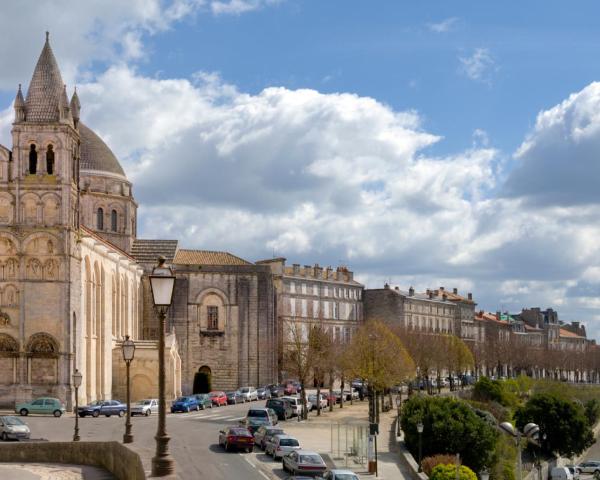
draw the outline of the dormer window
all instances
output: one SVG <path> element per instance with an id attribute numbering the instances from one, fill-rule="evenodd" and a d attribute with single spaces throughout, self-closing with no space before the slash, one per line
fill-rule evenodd
<path id="1" fill-rule="evenodd" d="M 55 157 L 54 156 L 53 146 L 52 145 L 48 145 L 46 155 L 46 162 L 47 162 L 46 166 L 46 170 L 48 175 L 53 175 L 54 173 L 54 161 Z"/>
<path id="2" fill-rule="evenodd" d="M 116 210 L 112 210 L 111 215 L 111 231 L 113 232 L 117 232 L 118 215 Z"/>
<path id="3" fill-rule="evenodd" d="M 97 211 L 97 229 L 99 230 L 103 230 L 104 228 L 104 212 L 102 208 L 98 208 Z"/>
<path id="4" fill-rule="evenodd" d="M 30 146 L 29 159 L 29 174 L 36 174 L 37 172 L 37 153 L 35 144 L 31 144 Z"/>

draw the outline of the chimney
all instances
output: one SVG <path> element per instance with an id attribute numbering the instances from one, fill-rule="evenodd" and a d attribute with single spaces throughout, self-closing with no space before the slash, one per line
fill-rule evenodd
<path id="1" fill-rule="evenodd" d="M 346 269 L 346 274 L 347 280 L 348 282 L 353 281 L 353 272 Z"/>
<path id="2" fill-rule="evenodd" d="M 468 300 L 472 301 L 473 300 L 472 293 L 468 293 Z"/>
<path id="3" fill-rule="evenodd" d="M 501 312 L 499 311 L 496 312 L 496 317 L 499 322 L 501 319 Z"/>
<path id="4" fill-rule="evenodd" d="M 439 286 L 439 290 L 443 292 L 445 289 L 442 285 L 440 288 Z"/>
<path id="5" fill-rule="evenodd" d="M 414 288 L 411 286 L 409 289 L 409 296 L 414 296 Z"/>
<path id="6" fill-rule="evenodd" d="M 310 265 L 304 265 L 304 276 L 309 276 L 311 272 L 312 268 Z"/>
<path id="7" fill-rule="evenodd" d="M 332 274 L 332 269 L 329 265 L 326 269 L 326 279 L 330 279 Z"/>
<path id="8" fill-rule="evenodd" d="M 453 294 L 457 295 L 458 294 L 458 290 L 457 288 L 453 288 Z"/>
<path id="9" fill-rule="evenodd" d="M 300 265 L 298 264 L 293 264 L 293 274 L 295 275 L 299 275 L 300 271 Z"/>
<path id="10" fill-rule="evenodd" d="M 443 293 L 442 297 L 443 301 L 446 301 L 447 299 L 448 298 L 446 293 Z"/>
<path id="11" fill-rule="evenodd" d="M 388 283 L 385 283 L 384 285 L 384 289 L 390 289 L 390 287 Z"/>
<path id="12" fill-rule="evenodd" d="M 320 264 L 315 264 L 314 269 L 314 277 L 317 278 L 322 278 L 322 274 L 323 268 L 318 265 Z"/>
<path id="13" fill-rule="evenodd" d="M 429 299 L 432 299 L 433 297 L 433 291 L 429 290 L 427 290 L 427 293 L 429 297 Z"/>
<path id="14" fill-rule="evenodd" d="M 399 287 L 397 285 L 394 289 L 397 291 L 399 291 Z"/>

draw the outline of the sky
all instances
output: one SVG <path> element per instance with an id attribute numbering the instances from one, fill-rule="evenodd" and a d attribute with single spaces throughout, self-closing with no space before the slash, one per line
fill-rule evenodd
<path id="1" fill-rule="evenodd" d="M 83 121 L 105 140 L 123 164 L 139 204 L 139 236 L 178 239 L 182 247 L 229 251 L 252 261 L 284 255 L 290 263 L 349 266 L 366 286 L 379 289 L 386 281 L 403 289 L 453 288 L 472 293 L 481 310 L 518 312 L 522 307 L 554 307 L 563 321 L 583 321 L 592 337 L 600 338 L 600 189 L 600 91 L 599 30 L 600 3 L 590 0 L 572 3 L 555 0 L 484 2 L 477 1 L 237 0 L 134 0 L 42 1 L 3 2 L 0 11 L 0 142 L 10 148 L 12 104 L 19 82 L 27 87 L 47 31 L 69 92 L 77 85 Z"/>

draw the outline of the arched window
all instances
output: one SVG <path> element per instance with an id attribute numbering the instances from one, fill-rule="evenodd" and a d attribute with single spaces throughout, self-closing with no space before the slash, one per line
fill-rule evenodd
<path id="1" fill-rule="evenodd" d="M 117 218 L 118 220 L 117 212 L 116 210 L 112 210 L 111 215 L 111 230 L 112 232 L 116 232 L 117 230 Z"/>
<path id="2" fill-rule="evenodd" d="M 37 172 L 37 155 L 36 146 L 32 143 L 30 147 L 29 158 L 29 173 L 32 174 L 36 174 Z"/>
<path id="3" fill-rule="evenodd" d="M 97 213 L 97 229 L 99 230 L 103 230 L 104 228 L 104 212 L 102 208 L 98 208 Z"/>
<path id="4" fill-rule="evenodd" d="M 47 169 L 46 167 L 47 174 L 52 175 L 54 174 L 54 154 L 53 147 L 52 145 L 48 145 L 46 155 Z"/>

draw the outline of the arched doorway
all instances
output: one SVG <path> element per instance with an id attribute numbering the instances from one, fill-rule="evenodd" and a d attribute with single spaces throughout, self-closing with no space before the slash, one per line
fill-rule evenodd
<path id="1" fill-rule="evenodd" d="M 212 387 L 212 375 L 210 367 L 206 366 L 202 366 L 195 375 L 194 379 L 193 392 L 194 394 L 201 393 L 207 393 L 211 391 Z"/>

